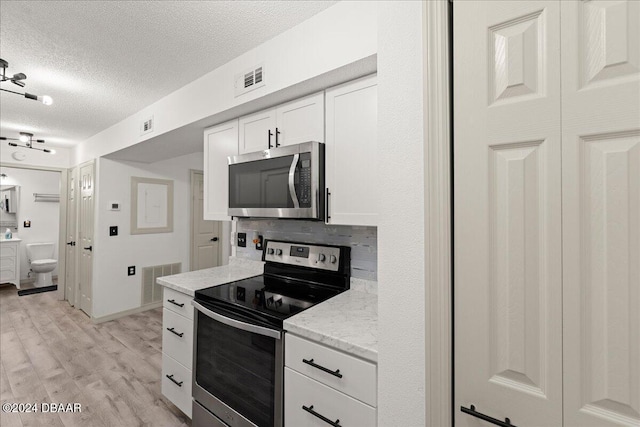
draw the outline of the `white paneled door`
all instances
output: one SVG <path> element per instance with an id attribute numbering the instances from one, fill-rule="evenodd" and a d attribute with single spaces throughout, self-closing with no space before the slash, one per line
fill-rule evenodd
<path id="1" fill-rule="evenodd" d="M 203 172 L 197 171 L 192 171 L 191 176 L 191 195 L 192 199 L 191 208 L 191 230 L 192 234 L 191 239 L 191 271 L 219 266 L 221 258 L 221 246 L 224 240 L 221 234 L 221 225 L 220 221 L 213 221 L 205 220 L 203 212 L 204 202 L 204 179 Z"/>
<path id="2" fill-rule="evenodd" d="M 92 278 L 93 256 L 94 206 L 94 163 L 91 162 L 80 166 L 80 193 L 79 228 L 79 242 L 80 260 L 79 271 L 80 275 L 79 279 L 80 301 L 79 300 L 80 309 L 90 316 L 92 313 Z"/>
<path id="3" fill-rule="evenodd" d="M 516 426 L 562 426 L 562 300 L 560 64 L 560 6 L 558 1 L 454 2 L 454 72 L 455 140 L 454 144 L 455 298 L 455 426 L 479 426 L 487 424 L 459 409 L 465 407 L 499 420 L 507 418 Z"/>
<path id="4" fill-rule="evenodd" d="M 611 427 L 616 426 L 640 426 L 640 2 L 633 0 L 555 1 L 546 2 L 462 1 L 454 3 L 454 46 L 455 139 L 454 143 L 455 227 L 455 331 L 456 425 L 475 426 L 483 422 L 459 408 L 474 405 L 475 410 L 502 421 L 506 417 L 517 426 Z"/>
<path id="5" fill-rule="evenodd" d="M 77 305 L 76 296 L 76 274 L 77 252 L 77 223 L 76 219 L 77 215 L 77 168 L 68 169 L 68 177 L 67 181 L 68 189 L 67 217 L 66 255 L 65 282 L 66 290 L 65 299 L 72 305 Z"/>
<path id="6" fill-rule="evenodd" d="M 562 138 L 564 338 L 564 426 L 579 427 L 640 426 L 640 1 L 562 1 Z"/>

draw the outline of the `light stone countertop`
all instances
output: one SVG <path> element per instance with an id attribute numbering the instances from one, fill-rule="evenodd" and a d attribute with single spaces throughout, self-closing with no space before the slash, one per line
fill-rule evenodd
<path id="1" fill-rule="evenodd" d="M 227 283 L 263 274 L 263 269 L 264 263 L 260 261 L 249 260 L 231 257 L 227 265 L 162 277 L 157 279 L 158 284 L 193 297 L 196 290 Z"/>
<path id="2" fill-rule="evenodd" d="M 377 294 L 360 290 L 356 288 L 347 291 L 289 318 L 284 321 L 284 329 L 294 334 L 326 345 L 373 362 L 377 363 L 377 321 L 378 317 L 377 308 Z"/>
<path id="3" fill-rule="evenodd" d="M 309 339 L 360 357 L 373 362 L 377 362 L 377 282 L 351 278 L 351 289 L 304 311 L 284 321 L 284 329 L 299 336 Z M 228 265 L 157 278 L 158 284 L 194 297 L 196 290 L 227 283 L 262 274 L 264 262 L 232 257 Z"/>

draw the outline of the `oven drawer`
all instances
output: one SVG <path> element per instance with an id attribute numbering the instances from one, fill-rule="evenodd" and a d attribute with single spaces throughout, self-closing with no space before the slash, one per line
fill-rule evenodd
<path id="1" fill-rule="evenodd" d="M 162 359 L 162 377 L 161 386 L 162 394 L 166 397 L 183 412 L 190 417 L 192 416 L 192 371 L 186 368 L 168 355 L 163 354 Z"/>
<path id="2" fill-rule="evenodd" d="M 324 416 L 332 422 L 339 420 L 340 426 L 364 426 L 371 427 L 376 426 L 376 409 L 290 369 L 285 366 L 285 427 L 303 426 L 308 427 L 327 427 L 328 423 L 319 417 Z"/>
<path id="3" fill-rule="evenodd" d="M 163 327 L 162 352 L 173 358 L 187 368 L 192 370 L 193 338 L 193 320 L 187 318 L 165 308 L 163 311 Z"/>
<path id="4" fill-rule="evenodd" d="M 377 372 L 376 365 L 327 347 L 290 334 L 286 334 L 285 343 L 286 347 L 285 356 L 285 362 L 286 366 L 335 389 L 375 407 L 377 403 L 376 397 L 377 391 Z M 333 374 L 322 369 L 322 367 L 337 374 Z"/>
<path id="5" fill-rule="evenodd" d="M 192 304 L 191 306 L 192 297 L 174 290 L 164 287 L 163 292 L 163 307 L 188 318 L 193 320 L 194 310 Z"/>

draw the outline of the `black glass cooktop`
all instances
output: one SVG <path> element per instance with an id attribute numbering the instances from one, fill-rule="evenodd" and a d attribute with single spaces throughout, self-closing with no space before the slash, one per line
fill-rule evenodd
<path id="1" fill-rule="evenodd" d="M 310 307 L 342 292 L 344 290 L 319 286 L 309 283 L 285 278 L 266 275 L 260 275 L 253 277 L 204 289 L 195 292 L 195 300 L 206 307 L 218 311 L 222 310 L 226 314 L 235 313 L 250 317 L 254 320 L 274 326 L 281 327 L 284 320 Z"/>

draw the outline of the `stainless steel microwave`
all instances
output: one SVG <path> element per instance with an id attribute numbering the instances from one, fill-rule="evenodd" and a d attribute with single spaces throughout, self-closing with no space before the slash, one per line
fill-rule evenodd
<path id="1" fill-rule="evenodd" d="M 228 157 L 229 167 L 229 215 L 237 217 L 286 218 L 320 220 L 325 220 L 325 147 L 323 143 L 315 142 L 307 142 L 288 146 L 283 146 L 257 152 Z"/>

